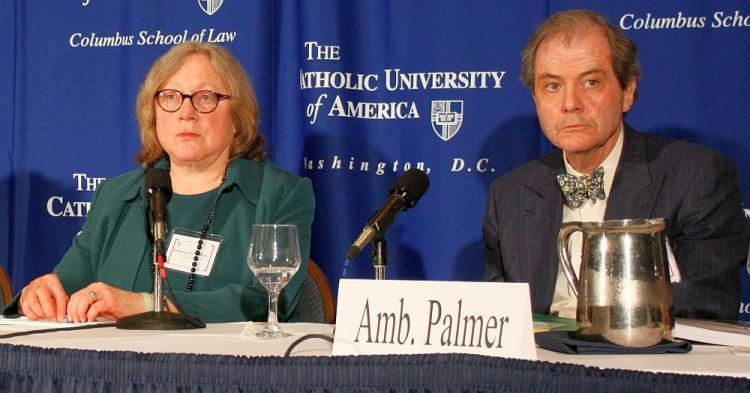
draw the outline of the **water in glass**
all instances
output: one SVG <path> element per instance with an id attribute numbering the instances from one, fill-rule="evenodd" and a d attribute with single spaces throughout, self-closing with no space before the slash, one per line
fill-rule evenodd
<path id="1" fill-rule="evenodd" d="M 296 225 L 262 224 L 255 224 L 252 229 L 248 254 L 248 264 L 251 270 L 266 289 L 269 295 L 268 321 L 263 329 L 256 333 L 257 338 L 272 339 L 288 337 L 292 335 L 282 330 L 278 323 L 278 295 L 284 287 L 292 278 L 297 271 L 301 263 L 301 256 Z"/>

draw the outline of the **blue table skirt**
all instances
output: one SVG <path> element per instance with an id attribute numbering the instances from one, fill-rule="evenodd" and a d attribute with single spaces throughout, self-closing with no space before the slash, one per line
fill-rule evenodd
<path id="1" fill-rule="evenodd" d="M 34 347 L 0 344 L 0 391 L 5 392 L 318 392 L 540 392 L 746 392 L 750 391 L 750 379 L 607 370 L 575 365 L 458 354 L 326 357 L 253 357 L 122 352 L 38 348 Z"/>

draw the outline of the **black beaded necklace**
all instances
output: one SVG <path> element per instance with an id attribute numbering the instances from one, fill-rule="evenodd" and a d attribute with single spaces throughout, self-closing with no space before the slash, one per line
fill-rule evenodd
<path id="1" fill-rule="evenodd" d="M 206 222 L 202 228 L 194 256 L 185 290 L 185 292 L 190 292 L 192 291 L 195 278 L 195 273 L 197 266 L 203 243 L 214 217 L 215 204 L 210 210 L 207 217 Z M 226 181 L 228 171 L 228 167 L 224 172 L 219 186 L 217 192 L 217 196 Z"/>

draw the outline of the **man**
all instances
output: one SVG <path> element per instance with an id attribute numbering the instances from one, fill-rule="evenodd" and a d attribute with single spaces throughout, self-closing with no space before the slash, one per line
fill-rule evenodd
<path id="1" fill-rule="evenodd" d="M 741 290 L 740 267 L 746 257 L 750 228 L 742 213 L 737 170 L 729 160 L 717 153 L 687 142 L 638 133 L 624 122 L 625 115 L 634 104 L 640 72 L 636 47 L 622 32 L 592 11 L 572 10 L 554 15 L 535 32 L 523 53 L 522 80 L 532 91 L 541 127 L 545 135 L 559 150 L 527 164 L 495 180 L 490 191 L 483 229 L 486 246 L 486 279 L 492 281 L 529 282 L 533 312 L 575 317 L 576 302 L 560 269 L 556 249 L 561 222 L 660 217 L 667 219 L 667 233 L 682 280 L 672 285 L 676 316 L 702 318 L 737 319 Z M 578 183 L 590 185 L 565 196 L 560 186 L 575 184 L 575 179 L 566 175 L 584 176 Z M 580 232 L 579 237 L 571 248 L 580 250 Z M 580 252 L 573 256 L 580 262 Z"/>

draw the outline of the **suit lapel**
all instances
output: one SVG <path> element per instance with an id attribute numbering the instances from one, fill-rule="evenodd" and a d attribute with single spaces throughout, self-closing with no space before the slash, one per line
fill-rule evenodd
<path id="1" fill-rule="evenodd" d="M 634 131 L 630 126 L 626 125 L 624 145 L 608 200 L 604 219 L 648 218 L 652 214 L 662 182 L 662 177 L 654 174 L 649 165 L 646 149 L 646 140 L 643 135 Z"/>
<path id="2" fill-rule="evenodd" d="M 552 297 L 558 268 L 557 255 L 557 239 L 562 218 L 562 194 L 555 180 L 557 174 L 565 172 L 561 151 L 557 151 L 544 157 L 540 161 L 541 165 L 528 177 L 519 194 L 521 211 L 519 226 L 519 245 L 525 249 L 519 251 L 522 256 L 523 265 L 526 270 L 522 275 L 528 278 L 530 283 L 539 283 L 532 286 L 532 301 L 536 309 L 545 309 L 549 307 L 549 301 Z"/>

